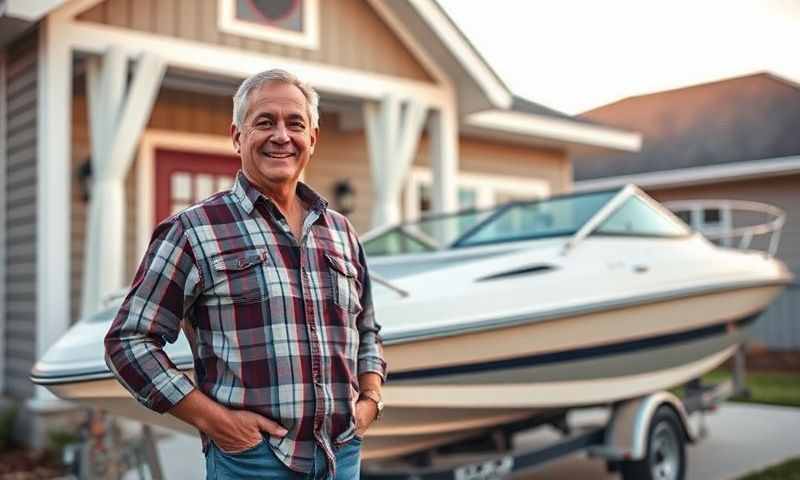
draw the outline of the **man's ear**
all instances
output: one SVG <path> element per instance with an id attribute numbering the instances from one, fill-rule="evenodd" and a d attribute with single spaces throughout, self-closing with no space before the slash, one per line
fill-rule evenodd
<path id="1" fill-rule="evenodd" d="M 232 141 L 234 149 L 237 154 L 241 154 L 241 150 L 240 137 L 241 133 L 238 129 L 234 123 L 231 123 L 230 128 L 230 134 Z"/>
<path id="2" fill-rule="evenodd" d="M 309 146 L 310 152 L 313 156 L 319 137 L 319 129 L 318 127 L 313 129 L 311 133 L 311 137 Z"/>

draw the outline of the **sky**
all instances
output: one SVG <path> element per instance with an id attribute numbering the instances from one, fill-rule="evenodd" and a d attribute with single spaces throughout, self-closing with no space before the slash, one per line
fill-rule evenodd
<path id="1" fill-rule="evenodd" d="M 769 71 L 800 83 L 800 0 L 437 0 L 513 93 L 570 114 L 576 114 L 626 97 L 763 71 Z"/>

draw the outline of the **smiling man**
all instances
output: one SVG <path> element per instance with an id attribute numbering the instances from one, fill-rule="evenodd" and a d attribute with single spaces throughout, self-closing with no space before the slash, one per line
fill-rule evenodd
<path id="1" fill-rule="evenodd" d="M 106 337 L 106 361 L 121 383 L 145 406 L 160 413 L 168 412 L 198 429 L 203 440 L 208 479 L 355 479 L 359 477 L 361 438 L 382 409 L 381 390 L 386 371 L 378 325 L 374 317 L 368 272 L 363 249 L 349 220 L 328 208 L 325 199 L 299 180 L 316 147 L 319 136 L 318 94 L 287 71 L 270 70 L 245 79 L 234 97 L 233 120 L 230 130 L 234 147 L 243 163 L 231 190 L 217 194 L 165 220 L 156 229 L 129 292 Z M 166 342 L 175 342 L 182 327 L 194 351 L 195 382 L 179 371 L 162 349 Z"/>

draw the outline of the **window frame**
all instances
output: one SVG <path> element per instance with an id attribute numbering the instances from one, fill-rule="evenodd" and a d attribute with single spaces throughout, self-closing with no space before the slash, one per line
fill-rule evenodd
<path id="1" fill-rule="evenodd" d="M 236 17 L 236 0 L 218 0 L 218 27 L 220 31 L 241 36 L 313 50 L 319 50 L 319 23 L 320 19 L 319 0 L 303 0 L 303 32 L 294 32 L 262 24 L 241 20 Z"/>
<path id="2" fill-rule="evenodd" d="M 476 201 L 473 208 L 477 210 L 483 210 L 493 207 L 498 193 L 506 193 L 526 195 L 531 199 L 549 197 L 551 192 L 549 183 L 545 180 L 538 178 L 531 178 L 521 179 L 517 176 L 494 175 L 471 172 L 458 172 L 456 182 L 458 188 L 471 189 L 476 191 Z M 419 188 L 424 185 L 433 186 L 433 176 L 431 168 L 421 167 L 413 167 L 410 171 L 405 184 L 403 199 L 403 218 L 405 222 L 412 222 L 420 219 L 423 215 L 419 208 Z"/>

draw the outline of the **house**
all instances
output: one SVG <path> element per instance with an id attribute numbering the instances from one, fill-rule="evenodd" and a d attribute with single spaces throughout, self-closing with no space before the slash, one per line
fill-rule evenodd
<path id="1" fill-rule="evenodd" d="M 246 2 L 234 0 L 0 0 L 0 186 L 0 259 L 0 393 L 24 404 L 27 413 L 41 413 L 60 408 L 61 403 L 27 379 L 32 365 L 81 313 L 95 310 L 107 294 L 127 285 L 156 223 L 174 211 L 229 185 L 239 165 L 227 133 L 231 118 L 231 97 L 241 79 L 266 68 L 283 67 L 313 84 L 321 94 L 321 137 L 317 150 L 304 179 L 330 199 L 334 208 L 346 208 L 359 231 L 420 215 L 424 210 L 445 211 L 464 206 L 487 206 L 499 201 L 570 191 L 572 184 L 571 155 L 635 151 L 641 142 L 638 134 L 576 119 L 515 97 L 434 0 L 300 0 L 289 2 Z"/>
<path id="2" fill-rule="evenodd" d="M 777 254 L 800 278 L 800 84 L 769 73 L 761 73 L 629 98 L 586 112 L 582 118 L 621 128 L 634 128 L 644 136 L 641 152 L 579 156 L 575 161 L 575 188 L 580 190 L 612 187 L 634 182 L 660 201 L 692 199 L 726 199 L 761 202 L 773 205 L 785 211 L 786 219 Z M 800 286 L 797 279 L 756 324 L 756 338 L 772 351 L 800 351 Z M 698 229 L 725 232 L 736 226 L 754 222 L 739 218 L 738 223 L 729 207 L 723 203 L 710 208 L 689 204 L 678 213 Z M 770 238 L 761 237 L 762 247 Z"/>

